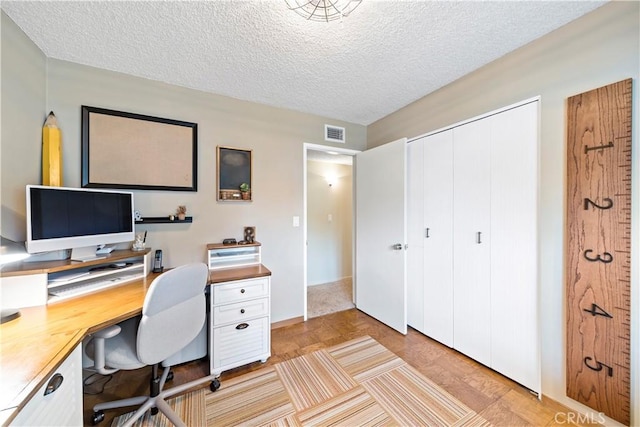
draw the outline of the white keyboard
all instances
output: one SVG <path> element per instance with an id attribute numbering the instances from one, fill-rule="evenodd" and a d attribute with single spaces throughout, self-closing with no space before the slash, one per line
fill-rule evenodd
<path id="1" fill-rule="evenodd" d="M 116 275 L 110 275 L 101 277 L 91 280 L 76 282 L 67 285 L 57 286 L 48 290 L 50 297 L 48 302 L 60 301 L 66 299 L 75 297 L 100 290 L 120 285 L 138 279 L 143 278 L 143 271 L 140 269 Z"/>

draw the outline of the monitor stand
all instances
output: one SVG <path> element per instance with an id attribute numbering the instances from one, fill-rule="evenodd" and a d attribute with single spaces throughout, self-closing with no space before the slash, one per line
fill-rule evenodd
<path id="1" fill-rule="evenodd" d="M 105 256 L 101 256 L 101 254 L 97 254 L 96 250 L 96 246 L 89 246 L 85 247 L 73 248 L 71 253 L 71 257 L 70 257 L 72 261 L 77 261 L 84 262 L 101 259 L 105 258 Z"/>

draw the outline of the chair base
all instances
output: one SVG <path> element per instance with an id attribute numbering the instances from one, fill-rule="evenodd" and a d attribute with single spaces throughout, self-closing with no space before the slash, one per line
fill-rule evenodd
<path id="1" fill-rule="evenodd" d="M 104 410 L 141 405 L 146 405 L 150 399 L 153 399 L 159 395 L 163 388 L 167 380 L 173 378 L 173 374 L 170 369 L 170 366 L 165 367 L 161 377 L 158 377 L 158 364 L 152 366 L 152 373 L 149 386 L 150 394 L 149 396 L 140 396 L 134 397 L 96 404 L 93 408 L 94 412 L 91 420 L 93 425 L 96 425 L 104 420 Z M 154 405 L 152 408 L 152 415 L 156 415 L 158 411 Z"/>
<path id="2" fill-rule="evenodd" d="M 124 399 L 116 401 L 100 403 L 94 406 L 94 413 L 91 421 L 94 426 L 105 419 L 103 410 L 137 405 L 141 405 L 123 427 L 130 427 L 149 410 L 162 412 L 176 427 L 186 427 L 184 423 L 165 401 L 167 399 L 205 383 L 211 381 L 210 388 L 213 393 L 220 387 L 220 382 L 217 375 L 209 375 L 171 388 L 163 391 L 163 387 L 170 372 L 170 366 L 165 367 L 161 378 L 157 379 L 157 365 L 154 365 L 153 370 L 154 374 L 151 379 L 151 384 L 152 396 L 142 396 Z"/>

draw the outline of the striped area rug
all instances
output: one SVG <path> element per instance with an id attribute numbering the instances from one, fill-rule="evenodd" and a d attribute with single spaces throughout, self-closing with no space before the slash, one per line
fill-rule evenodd
<path id="1" fill-rule="evenodd" d="M 207 426 L 323 426 L 327 425 L 346 426 L 390 425 L 413 426 L 490 426 L 487 421 L 406 363 L 371 337 L 366 336 L 326 349 L 321 350 L 302 356 L 223 382 L 221 388 L 213 394 L 207 389 L 204 396 Z"/>

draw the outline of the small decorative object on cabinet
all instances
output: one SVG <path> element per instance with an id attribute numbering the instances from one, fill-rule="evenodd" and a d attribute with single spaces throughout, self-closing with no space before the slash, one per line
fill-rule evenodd
<path id="1" fill-rule="evenodd" d="M 254 241 L 253 243 L 241 244 L 207 244 L 208 260 L 208 265 L 210 270 L 255 265 L 261 264 L 261 243 Z"/>
<path id="2" fill-rule="evenodd" d="M 255 239 L 255 227 L 245 227 L 244 230 L 244 239 L 245 243 L 254 243 Z"/>

